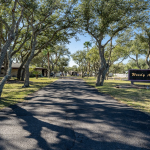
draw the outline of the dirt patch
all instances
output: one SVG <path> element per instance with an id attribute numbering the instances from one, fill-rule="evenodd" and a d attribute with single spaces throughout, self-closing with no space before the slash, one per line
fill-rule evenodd
<path id="1" fill-rule="evenodd" d="M 130 84 L 132 85 L 116 85 L 115 88 L 129 88 L 142 89 L 150 89 L 150 86 L 146 85 L 134 85 Z"/>

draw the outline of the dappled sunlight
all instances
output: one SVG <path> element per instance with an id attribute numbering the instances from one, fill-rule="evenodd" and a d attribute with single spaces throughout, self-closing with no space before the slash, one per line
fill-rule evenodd
<path id="1" fill-rule="evenodd" d="M 3 89 L 2 96 L 2 100 L 0 102 L 0 109 L 1 109 L 8 106 L 16 103 L 19 102 L 23 101 L 26 96 L 36 91 L 57 80 L 56 78 L 49 80 L 51 79 L 45 78 L 39 78 L 37 83 L 33 81 L 37 79 L 35 78 L 30 78 L 31 81 L 32 79 L 32 84 L 30 81 L 30 87 L 26 88 L 22 88 L 23 84 L 24 83 L 16 83 L 14 82 L 10 84 L 10 83 L 8 84 L 6 83 Z M 41 80 L 42 79 L 44 80 Z"/>
<path id="2" fill-rule="evenodd" d="M 59 79 L 55 77 L 55 78 L 41 77 L 40 76 L 37 80 L 36 78 L 37 77 L 33 78 L 30 78 L 30 81 L 33 82 L 44 82 L 42 83 L 47 82 L 57 81 L 55 80 Z"/>
<path id="3" fill-rule="evenodd" d="M 131 106 L 135 108 L 150 114 L 150 95 L 149 93 L 150 91 L 146 89 L 142 89 L 128 88 L 115 88 L 116 85 L 131 85 L 131 83 L 130 81 L 112 80 L 105 80 L 104 85 L 102 86 L 96 86 L 96 87 L 99 91 L 100 92 L 111 95 L 113 97 L 118 100 Z M 89 85 L 94 86 L 95 86 L 96 79 L 92 78 L 90 79 L 92 80 L 85 80 Z M 137 83 L 135 82 L 136 85 L 149 85 L 150 87 L 150 83 Z"/>
<path id="4" fill-rule="evenodd" d="M 119 103 L 114 99 L 108 95 L 98 92 L 98 90 L 85 84 L 82 80 L 78 81 L 79 80 L 74 81 L 71 79 L 66 81 L 62 80 L 58 80 L 50 85 L 45 87 L 26 98 L 24 103 L 20 103 L 9 107 L 11 110 L 9 113 L 10 118 L 4 117 L 1 119 L 0 126 L 0 132 L 2 133 L 0 136 L 2 143 L 0 143 L 0 148 L 3 150 L 5 146 L 3 141 L 7 141 L 7 147 L 11 149 L 15 148 L 18 149 L 41 149 L 74 150 L 97 150 L 102 149 L 113 150 L 125 148 L 127 150 L 134 149 L 139 150 L 142 148 L 150 148 L 150 138 L 149 134 L 150 128 L 150 117 L 147 115 L 123 104 Z M 17 123 L 8 121 L 11 119 L 14 120 L 14 115 Z M 124 89 L 119 89 L 119 93 L 122 94 Z M 107 86 L 103 90 L 108 91 Z M 113 88 L 112 92 L 117 93 Z M 6 132 L 1 132 L 2 128 Z M 126 93 L 124 93 L 123 97 L 125 97 Z M 133 91 L 127 91 L 128 93 Z M 23 133 L 20 135 L 17 133 Z"/>

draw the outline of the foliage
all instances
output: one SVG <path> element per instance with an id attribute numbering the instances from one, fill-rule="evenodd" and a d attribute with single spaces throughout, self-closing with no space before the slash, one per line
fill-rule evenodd
<path id="1" fill-rule="evenodd" d="M 72 58 L 75 62 L 76 63 L 78 64 L 80 69 L 82 72 L 82 78 L 84 73 L 85 72 L 87 71 L 87 56 L 86 58 L 87 52 L 85 50 L 81 51 L 82 50 L 79 50 L 77 51 L 73 54 L 71 56 Z"/>
<path id="2" fill-rule="evenodd" d="M 73 65 L 71 68 L 72 71 L 78 71 L 78 69 L 77 65 Z"/>
<path id="3" fill-rule="evenodd" d="M 90 48 L 92 44 L 90 43 L 92 42 L 87 41 L 84 43 L 84 48 L 87 48 L 88 51 L 89 46 Z"/>
<path id="4" fill-rule="evenodd" d="M 100 65 L 100 61 L 99 52 L 97 46 L 95 46 L 91 48 L 88 52 L 86 56 L 90 63 L 91 70 L 89 71 L 93 72 L 94 69 L 95 75 L 97 73 Z"/>
<path id="5" fill-rule="evenodd" d="M 67 67 L 69 63 L 69 58 L 63 57 L 62 56 L 58 63 L 59 69 L 62 73 L 65 69 L 65 67 Z"/>
<path id="6" fill-rule="evenodd" d="M 35 75 L 38 76 L 36 75 L 41 75 L 41 71 L 36 70 L 36 66 L 33 66 L 33 65 L 29 67 L 30 77 L 34 77 Z"/>
<path id="7" fill-rule="evenodd" d="M 126 69 L 126 70 L 133 69 L 139 69 L 137 66 L 136 62 L 133 60 L 129 60 L 127 64 L 125 65 Z M 148 67 L 144 59 L 140 59 L 139 58 L 138 63 L 141 69 L 148 69 Z"/>
<path id="8" fill-rule="evenodd" d="M 143 21 L 143 12 L 147 9 L 147 5 L 146 1 L 142 0 L 127 1 L 125 0 L 122 1 L 118 0 L 110 0 L 106 1 L 102 0 L 81 0 L 80 9 L 79 7 L 79 12 L 81 16 L 80 25 L 81 23 L 81 28 L 83 29 L 93 37 L 96 42 L 97 45 L 99 50 L 100 61 L 100 65 L 98 74 L 96 84 L 102 86 L 105 78 L 105 76 L 109 69 L 109 65 L 106 61 L 105 54 L 105 46 L 115 37 L 122 31 L 126 29 L 137 22 Z M 107 35 L 111 39 L 107 40 L 103 45 L 102 43 Z M 109 54 L 109 60 L 111 57 L 111 51 Z"/>
<path id="9" fill-rule="evenodd" d="M 128 71 L 127 67 L 125 67 L 127 66 L 122 63 L 118 63 L 120 64 L 115 64 L 111 65 L 110 69 L 109 70 L 110 73 L 119 73 L 123 74 L 127 72 L 125 71 Z"/>

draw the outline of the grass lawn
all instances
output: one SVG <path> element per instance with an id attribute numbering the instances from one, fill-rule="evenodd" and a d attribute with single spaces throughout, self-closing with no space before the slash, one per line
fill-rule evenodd
<path id="1" fill-rule="evenodd" d="M 134 108 L 138 109 L 150 115 L 150 89 L 149 90 L 145 89 L 126 88 L 115 88 L 116 85 L 130 85 L 131 83 L 130 81 L 112 80 L 105 80 L 103 86 L 95 86 L 96 79 L 94 77 L 90 77 L 87 79 L 88 78 L 84 78 L 84 79 L 87 83 L 88 84 L 97 88 L 99 91 L 100 92 L 110 95 L 117 100 L 123 103 L 125 103 L 130 106 Z M 135 84 L 148 85 L 150 87 L 150 83 L 141 83 L 135 82 Z"/>
<path id="2" fill-rule="evenodd" d="M 8 84 L 6 83 L 3 89 L 2 98 L 0 101 L 0 109 L 1 109 L 10 105 L 23 101 L 26 96 L 34 92 L 51 83 L 57 80 L 57 78 L 51 78 L 49 79 L 45 77 L 41 78 L 37 78 L 39 79 L 34 78 L 30 78 L 31 83 L 29 88 L 22 88 L 23 84 L 23 82 L 21 83 L 8 83 Z"/>

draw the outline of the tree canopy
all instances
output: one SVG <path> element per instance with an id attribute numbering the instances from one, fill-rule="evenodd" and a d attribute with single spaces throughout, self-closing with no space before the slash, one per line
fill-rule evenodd
<path id="1" fill-rule="evenodd" d="M 58 71 L 64 71 L 68 65 L 70 56 L 70 52 L 65 45 L 69 43 L 71 38 L 73 37 L 77 38 L 77 33 L 81 33 L 83 30 L 93 38 L 95 45 L 91 48 L 92 42 L 87 41 L 83 44 L 86 50 L 79 50 L 75 53 L 71 55 L 73 59 L 79 66 L 78 70 L 82 71 L 82 75 L 86 72 L 93 73 L 94 71 L 97 76 L 96 85 L 103 85 L 106 74 L 109 72 L 109 68 L 114 65 L 115 62 L 121 59 L 121 61 L 128 57 L 135 61 L 138 68 L 141 68 L 140 61 L 140 56 L 144 55 L 146 64 L 150 69 L 150 38 L 149 5 L 149 1 L 141 0 L 85 0 L 46 0 L 42 1 L 36 0 L 6 0 L 8 1 L 2 0 L 0 2 L 0 74 L 2 66 L 3 65 L 6 71 L 3 79 L 0 83 L 0 97 L 5 83 L 10 77 L 12 61 L 22 63 L 18 70 L 17 77 L 20 81 L 22 73 L 22 80 L 24 80 L 23 72 L 25 71 L 25 76 L 24 87 L 29 87 L 29 66 L 37 64 L 46 67 L 49 73 L 52 71 L 56 72 Z M 138 35 L 130 36 L 131 31 L 137 29 L 137 28 L 141 30 L 136 34 Z"/>

